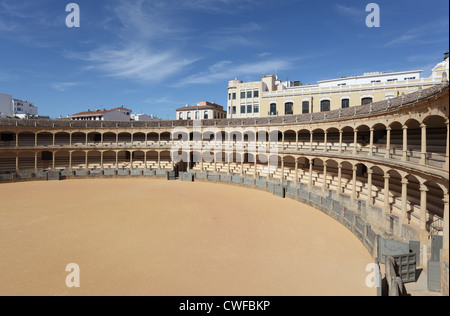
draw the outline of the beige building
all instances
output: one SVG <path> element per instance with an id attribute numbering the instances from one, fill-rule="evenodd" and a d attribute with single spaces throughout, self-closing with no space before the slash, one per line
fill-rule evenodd
<path id="1" fill-rule="evenodd" d="M 176 110 L 176 114 L 177 120 L 186 120 L 221 119 L 227 117 L 227 112 L 223 108 L 223 107 L 217 104 L 208 102 L 201 102 L 196 106 L 187 106 L 180 108 Z"/>
<path id="2" fill-rule="evenodd" d="M 236 79 L 229 82 L 227 108 L 228 118 L 243 118 L 291 115 L 331 111 L 356 106 L 369 104 L 397 97 L 403 94 L 408 94 L 418 90 L 441 84 L 443 76 L 449 76 L 449 62 L 448 53 L 446 53 L 444 61 L 435 66 L 432 70 L 432 75 L 428 78 L 421 78 L 422 70 L 415 70 L 399 72 L 380 72 L 366 73 L 360 76 L 345 77 L 321 81 L 314 85 L 304 85 L 299 81 L 292 82 L 288 81 L 283 82 L 273 75 L 263 77 L 261 81 L 255 82 L 243 82 Z"/>

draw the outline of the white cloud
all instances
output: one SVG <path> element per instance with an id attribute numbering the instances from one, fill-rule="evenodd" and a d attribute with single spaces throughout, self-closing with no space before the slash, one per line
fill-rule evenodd
<path id="1" fill-rule="evenodd" d="M 58 91 L 63 92 L 67 90 L 68 88 L 78 86 L 79 84 L 80 83 L 72 82 L 63 82 L 59 83 L 55 83 L 51 85 L 51 88 Z"/>
<path id="2" fill-rule="evenodd" d="M 287 70 L 292 68 L 292 61 L 286 59 L 282 60 L 271 60 L 253 63 L 235 64 L 229 61 L 223 61 L 210 66 L 207 72 L 203 72 L 189 76 L 181 81 L 178 82 L 179 85 L 204 84 L 210 84 L 225 80 L 230 80 L 230 78 L 240 77 L 261 76 L 280 71 Z"/>

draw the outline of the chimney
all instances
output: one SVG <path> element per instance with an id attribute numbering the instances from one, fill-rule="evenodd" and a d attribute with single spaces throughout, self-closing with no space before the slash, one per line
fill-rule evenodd
<path id="1" fill-rule="evenodd" d="M 445 56 L 444 60 L 448 59 L 449 57 L 449 52 L 447 52 L 443 55 Z"/>

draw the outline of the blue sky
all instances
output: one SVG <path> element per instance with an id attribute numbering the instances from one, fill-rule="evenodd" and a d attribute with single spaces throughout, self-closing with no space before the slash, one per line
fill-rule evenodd
<path id="1" fill-rule="evenodd" d="M 237 78 L 244 81 L 258 81 L 264 75 L 277 73 L 281 79 L 300 80 L 305 84 L 342 76 L 358 75 L 370 71 L 394 71 L 424 69 L 424 76 L 429 76 L 431 68 L 442 59 L 449 46 L 449 2 L 445 0 L 391 0 L 375 1 L 381 8 L 381 28 L 369 28 L 365 25 L 367 1 L 291 0 L 280 1 L 274 0 L 94 0 L 63 1 L 59 0 L 0 0 L 0 93 L 12 94 L 14 98 L 27 99 L 39 107 L 40 114 L 53 117 L 64 116 L 88 109 L 107 108 L 123 105 L 139 113 L 155 114 L 164 119 L 175 119 L 175 108 L 204 101 L 211 101 L 226 106 L 227 81 Z M 81 10 L 81 28 L 67 28 L 65 6 L 71 2 L 77 3 Z"/>

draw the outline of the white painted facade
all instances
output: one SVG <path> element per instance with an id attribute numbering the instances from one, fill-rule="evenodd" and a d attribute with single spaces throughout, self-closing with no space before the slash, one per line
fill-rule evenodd
<path id="1" fill-rule="evenodd" d="M 27 101 L 23 100 L 19 100 L 13 99 L 14 105 L 14 114 L 19 117 L 36 116 L 38 116 L 38 108 L 31 103 Z"/>
<path id="2" fill-rule="evenodd" d="M 14 115 L 14 105 L 13 100 L 11 95 L 5 94 L 0 94 L 0 117 L 5 117 Z"/>

